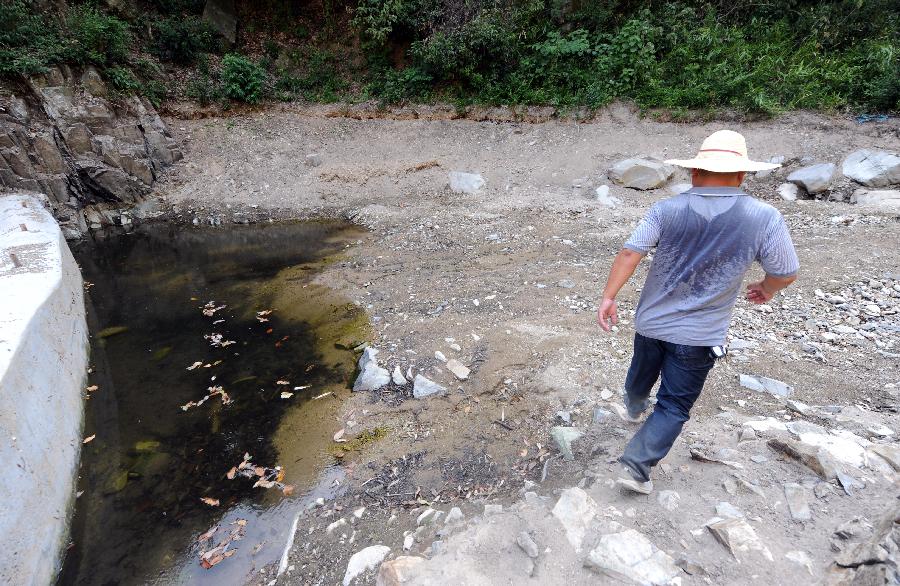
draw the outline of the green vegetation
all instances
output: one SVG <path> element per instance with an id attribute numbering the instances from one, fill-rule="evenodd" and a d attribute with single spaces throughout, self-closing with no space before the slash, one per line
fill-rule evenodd
<path id="1" fill-rule="evenodd" d="M 219 59 L 223 41 L 200 17 L 204 0 L 139 0 L 133 22 L 98 8 L 99 2 L 71 0 L 66 10 L 42 12 L 29 0 L 4 0 L 0 5 L 0 77 L 28 76 L 60 63 L 97 66 L 117 93 L 143 93 L 158 103 L 166 95 L 166 75 L 138 63 L 137 55 L 152 54 L 154 62 L 190 68 L 179 91 L 202 103 L 231 99 L 253 103 L 265 99 L 323 101 L 375 99 L 385 103 L 443 100 L 459 104 L 551 105 L 562 108 L 598 107 L 617 99 L 632 100 L 643 108 L 662 108 L 678 112 L 724 108 L 770 113 L 799 108 L 883 112 L 900 110 L 900 8 L 895 0 L 780 0 L 768 3 L 737 4 L 723 0 L 535 0 L 443 2 L 436 0 L 329 0 L 317 8 L 279 0 L 237 1 L 241 35 L 231 54 Z"/>

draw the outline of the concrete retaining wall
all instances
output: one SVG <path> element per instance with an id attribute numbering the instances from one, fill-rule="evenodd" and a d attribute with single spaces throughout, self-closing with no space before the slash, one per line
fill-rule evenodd
<path id="1" fill-rule="evenodd" d="M 83 410 L 82 394 L 88 359 L 88 344 L 81 275 L 58 226 L 46 208 L 44 196 L 0 193 L 0 461 L 3 469 L 0 475 L 0 584 L 49 584 L 55 580 L 68 534 L 68 524 L 74 498 L 76 473 L 82 440 Z"/>

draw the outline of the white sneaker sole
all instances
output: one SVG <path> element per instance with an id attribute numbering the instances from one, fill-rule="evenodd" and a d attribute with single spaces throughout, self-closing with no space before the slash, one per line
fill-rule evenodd
<path id="1" fill-rule="evenodd" d="M 635 424 L 641 421 L 640 417 L 633 418 L 628 414 L 627 409 L 624 405 L 616 404 L 611 405 L 613 410 L 621 420 L 625 422 Z"/>
<path id="2" fill-rule="evenodd" d="M 647 495 L 651 494 L 653 488 L 652 481 L 643 482 L 639 482 L 633 479 L 620 478 L 616 480 L 616 485 L 617 485 L 627 490 L 640 494 Z"/>

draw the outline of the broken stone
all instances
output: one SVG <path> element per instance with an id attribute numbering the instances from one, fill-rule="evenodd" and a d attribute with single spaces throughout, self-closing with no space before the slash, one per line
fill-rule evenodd
<path id="1" fill-rule="evenodd" d="M 596 407 L 593 411 L 593 423 L 600 423 L 610 418 L 613 414 L 612 412 L 602 408 Z"/>
<path id="2" fill-rule="evenodd" d="M 806 489 L 798 483 L 784 483 L 784 491 L 789 511 L 792 518 L 798 521 L 806 521 L 811 519 L 811 513 L 808 505 Z"/>
<path id="3" fill-rule="evenodd" d="M 591 569 L 614 579 L 629 581 L 639 584 L 663 585 L 676 583 L 680 570 L 669 555 L 659 549 L 642 534 L 631 528 L 621 532 L 601 536 L 595 548 L 591 550 L 584 564 Z"/>
<path id="4" fill-rule="evenodd" d="M 451 190 L 456 193 L 463 193 L 472 194 L 476 192 L 485 185 L 485 181 L 481 175 L 456 171 L 449 172 L 449 182 Z"/>
<path id="5" fill-rule="evenodd" d="M 691 558 L 683 556 L 675 560 L 675 564 L 688 574 L 696 576 L 706 576 L 708 573 L 704 566 L 699 562 Z"/>
<path id="6" fill-rule="evenodd" d="M 793 392 L 793 387 L 789 386 L 782 382 L 777 380 L 761 376 L 740 374 L 739 379 L 740 385 L 751 390 L 762 392 L 767 392 L 773 395 L 781 397 L 789 397 Z"/>
<path id="7" fill-rule="evenodd" d="M 834 178 L 836 173 L 836 166 L 831 163 L 823 163 L 801 168 L 788 175 L 787 181 L 798 185 L 804 189 L 810 194 L 817 194 L 827 190 Z"/>
<path id="8" fill-rule="evenodd" d="M 442 394 L 447 392 L 447 388 L 419 374 L 417 374 L 414 380 L 413 394 L 414 398 L 422 398 L 438 394 Z"/>
<path id="9" fill-rule="evenodd" d="M 424 558 L 416 556 L 399 556 L 395 559 L 383 562 L 379 568 L 376 578 L 376 586 L 399 586 L 411 582 L 415 574 L 415 568 L 425 561 Z"/>
<path id="10" fill-rule="evenodd" d="M 610 179 L 619 184 L 633 189 L 646 190 L 662 187 L 674 174 L 674 168 L 661 162 L 645 158 L 631 158 L 616 163 L 608 172 Z"/>
<path id="11" fill-rule="evenodd" d="M 502 514 L 503 510 L 503 506 L 500 504 L 486 504 L 484 507 L 484 511 L 483 513 L 484 517 L 488 517 L 496 515 Z"/>
<path id="12" fill-rule="evenodd" d="M 437 521 L 443 514 L 443 512 L 432 508 L 428 508 L 419 515 L 416 522 L 417 526 L 427 525 Z"/>
<path id="13" fill-rule="evenodd" d="M 449 525 L 460 522 L 464 521 L 465 517 L 460 508 L 458 507 L 453 507 L 446 516 L 444 524 Z"/>
<path id="14" fill-rule="evenodd" d="M 888 463 L 895 471 L 900 472 L 900 449 L 897 445 L 879 444 L 875 444 L 870 447 L 870 450 L 888 462 Z"/>
<path id="15" fill-rule="evenodd" d="M 774 561 L 772 554 L 761 542 L 752 526 L 744 518 L 734 518 L 722 519 L 716 518 L 706 526 L 713 533 L 714 537 L 728 549 L 736 559 L 740 559 L 739 554 L 757 552 L 769 561 Z"/>
<path id="16" fill-rule="evenodd" d="M 797 185 L 793 183 L 784 183 L 777 188 L 777 192 L 783 201 L 795 201 L 799 198 L 800 191 Z"/>
<path id="17" fill-rule="evenodd" d="M 463 365 L 462 363 L 455 359 L 449 359 L 446 364 L 446 368 L 458 379 L 462 381 L 467 379 L 470 373 L 470 369 Z"/>
<path id="18" fill-rule="evenodd" d="M 716 504 L 716 514 L 721 517 L 728 518 L 743 518 L 744 514 L 738 509 L 728 502 L 723 501 Z"/>
<path id="19" fill-rule="evenodd" d="M 531 536 L 527 531 L 523 531 L 518 534 L 516 542 L 519 546 L 530 558 L 534 559 L 538 557 L 539 553 L 539 548 Z"/>
<path id="20" fill-rule="evenodd" d="M 766 443 L 773 449 L 784 454 L 789 457 L 800 462 L 815 472 L 826 481 L 836 478 L 836 468 L 835 464 L 827 453 L 823 450 L 794 440 L 773 438 Z"/>
<path id="21" fill-rule="evenodd" d="M 800 551 L 790 551 L 785 554 L 785 558 L 806 568 L 809 574 L 813 576 L 812 561 L 807 553 Z"/>
<path id="22" fill-rule="evenodd" d="M 595 193 L 596 199 L 599 204 L 603 206 L 611 209 L 622 203 L 622 200 L 609 194 L 609 187 L 605 185 L 601 185 L 600 187 L 596 188 Z"/>
<path id="23" fill-rule="evenodd" d="M 390 551 L 389 547 L 382 545 L 372 545 L 352 555 L 348 563 L 343 580 L 343 586 L 348 586 L 361 574 L 377 567 L 384 559 Z"/>
<path id="24" fill-rule="evenodd" d="M 364 350 L 358 362 L 360 373 L 353 387 L 353 392 L 368 391 L 373 391 L 379 389 L 388 384 L 391 380 L 390 373 L 384 368 L 378 366 L 376 357 L 378 350 L 367 346 Z"/>
<path id="25" fill-rule="evenodd" d="M 663 490 L 658 493 L 657 498 L 658 503 L 664 508 L 669 511 L 673 511 L 677 509 L 681 500 L 679 495 L 676 491 L 670 490 Z"/>
<path id="26" fill-rule="evenodd" d="M 837 474 L 837 479 L 844 491 L 848 496 L 852 496 L 855 489 L 860 489 L 865 488 L 865 484 L 849 475 L 839 471 Z"/>
<path id="27" fill-rule="evenodd" d="M 572 450 L 571 443 L 582 437 L 583 432 L 577 428 L 561 426 L 557 426 L 550 429 L 550 434 L 556 443 L 565 460 L 574 460 L 574 455 Z"/>
<path id="28" fill-rule="evenodd" d="M 900 211 L 900 190 L 873 190 L 859 189 L 854 191 L 850 198 L 850 202 L 854 204 L 875 208 L 886 211 Z"/>
<path id="29" fill-rule="evenodd" d="M 844 161 L 842 165 L 843 174 L 853 180 L 868 187 L 884 187 L 900 183 L 900 156 L 894 153 L 877 150 L 861 149 L 850 154 Z"/>
<path id="30" fill-rule="evenodd" d="M 553 516 L 562 524 L 569 542 L 576 550 L 580 550 L 583 540 L 588 528 L 599 512 L 597 504 L 582 488 L 573 487 L 563 491 L 552 511 Z"/>
<path id="31" fill-rule="evenodd" d="M 395 365 L 391 378 L 393 383 L 398 386 L 405 386 L 408 381 L 404 376 L 401 370 L 399 365 Z"/>

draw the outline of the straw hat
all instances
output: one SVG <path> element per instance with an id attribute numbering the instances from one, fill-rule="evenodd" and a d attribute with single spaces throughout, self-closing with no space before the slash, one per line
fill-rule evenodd
<path id="1" fill-rule="evenodd" d="M 665 163 L 688 168 L 695 168 L 713 172 L 725 173 L 736 172 L 751 172 L 774 169 L 782 166 L 778 164 L 753 161 L 748 158 L 745 137 L 739 133 L 729 130 L 721 130 L 712 134 L 704 140 L 696 157 L 692 159 L 678 159 L 666 160 Z"/>

